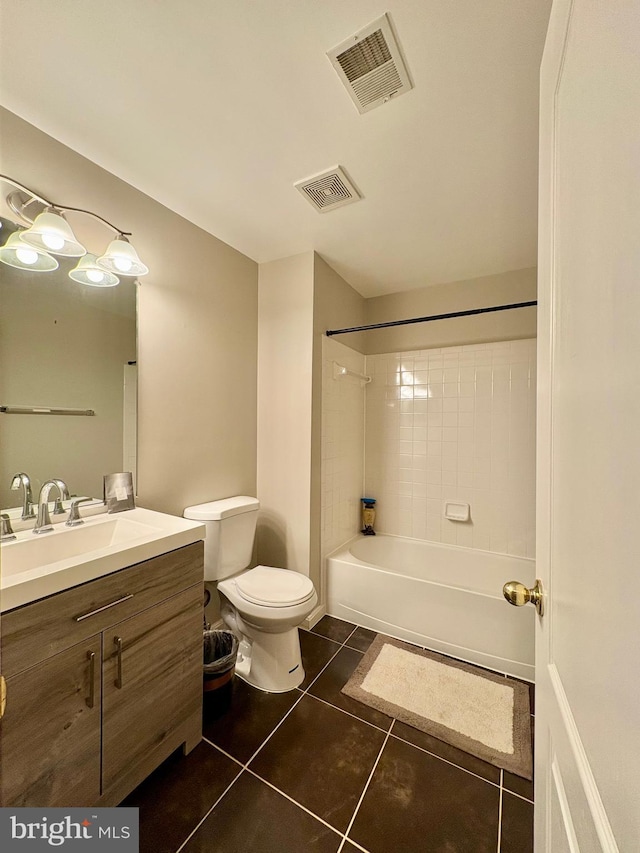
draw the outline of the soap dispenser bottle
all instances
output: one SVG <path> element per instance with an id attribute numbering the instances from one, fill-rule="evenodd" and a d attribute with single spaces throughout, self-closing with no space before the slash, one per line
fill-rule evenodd
<path id="1" fill-rule="evenodd" d="M 361 532 L 365 535 L 375 535 L 374 527 L 375 519 L 375 506 L 376 500 L 371 498 L 362 498 L 362 518 L 363 528 Z"/>

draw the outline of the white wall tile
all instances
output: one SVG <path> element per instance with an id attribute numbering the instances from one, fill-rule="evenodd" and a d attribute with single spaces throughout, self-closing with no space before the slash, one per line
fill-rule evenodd
<path id="1" fill-rule="evenodd" d="M 523 556 L 533 556 L 535 537 L 535 339 L 412 352 L 367 356 L 364 371 L 376 377 L 366 391 L 365 491 L 378 499 L 378 525 L 380 531 Z M 444 519 L 442 502 L 444 498 L 471 503 L 471 522 L 465 525 Z"/>

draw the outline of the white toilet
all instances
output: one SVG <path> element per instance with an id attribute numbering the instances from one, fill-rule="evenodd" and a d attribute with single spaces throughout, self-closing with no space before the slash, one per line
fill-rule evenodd
<path id="1" fill-rule="evenodd" d="M 189 507 L 184 510 L 184 517 L 205 523 L 206 529 L 204 560 L 204 577 L 206 581 L 218 581 L 217 588 L 220 595 L 222 620 L 241 639 L 235 673 L 252 685 L 267 692 L 284 692 L 299 686 L 305 675 L 301 659 L 298 627 L 317 605 L 317 594 L 310 579 L 297 571 L 261 566 L 245 571 L 251 561 L 259 504 L 255 497 L 237 496 Z"/>

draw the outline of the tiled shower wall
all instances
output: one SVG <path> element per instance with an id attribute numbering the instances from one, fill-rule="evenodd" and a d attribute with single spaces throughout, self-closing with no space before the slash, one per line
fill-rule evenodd
<path id="1" fill-rule="evenodd" d="M 384 532 L 533 558 L 535 545 L 535 396 L 536 341 L 524 340 L 367 356 L 366 371 L 374 379 L 366 388 L 366 424 L 365 493 L 377 498 L 377 529 Z M 450 521 L 442 516 L 446 499 L 470 503 L 471 517 L 467 523 Z"/>
<path id="2" fill-rule="evenodd" d="M 322 557 L 353 537 L 360 528 L 360 502 L 364 478 L 364 382 L 348 375 L 334 379 L 334 362 L 361 374 L 365 373 L 365 356 L 331 338 L 323 338 L 322 428 L 322 470 L 321 474 L 322 514 Z"/>
<path id="3" fill-rule="evenodd" d="M 323 341 L 322 486 L 322 557 L 352 538 L 360 528 L 360 499 L 364 494 L 377 498 L 377 531 L 533 558 L 535 546 L 535 434 L 536 344 L 535 339 L 366 356 L 329 338 Z M 469 502 L 470 522 L 452 522 L 443 517 L 444 501 Z M 333 361 L 373 377 L 368 386 L 352 377 L 334 379 Z"/>

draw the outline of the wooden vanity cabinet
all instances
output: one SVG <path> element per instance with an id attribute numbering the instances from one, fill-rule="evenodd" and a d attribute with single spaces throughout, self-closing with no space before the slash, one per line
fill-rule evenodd
<path id="1" fill-rule="evenodd" d="M 103 635 L 103 754 L 102 777 L 104 789 L 108 791 L 117 787 L 132 774 L 145 778 L 160 762 L 155 755 L 157 751 L 164 752 L 164 740 L 180 728 L 184 719 L 198 718 L 198 736 L 201 728 L 202 690 L 202 660 L 203 594 L 201 586 L 188 589 L 169 600 L 116 625 Z M 140 774 L 141 767 L 147 771 Z"/>
<path id="2" fill-rule="evenodd" d="M 178 746 L 188 752 L 201 740 L 203 588 L 203 542 L 199 542 L 3 614 L 2 621 L 3 668 L 7 674 L 7 711 L 0 725 L 0 805 L 5 806 L 115 806 Z"/>
<path id="3" fill-rule="evenodd" d="M 101 785 L 99 760 L 101 737 L 100 691 L 101 637 L 97 635 L 54 656 L 48 660 L 7 679 L 7 710 L 0 729 L 0 780 L 3 806 L 90 806 L 100 798 Z"/>

